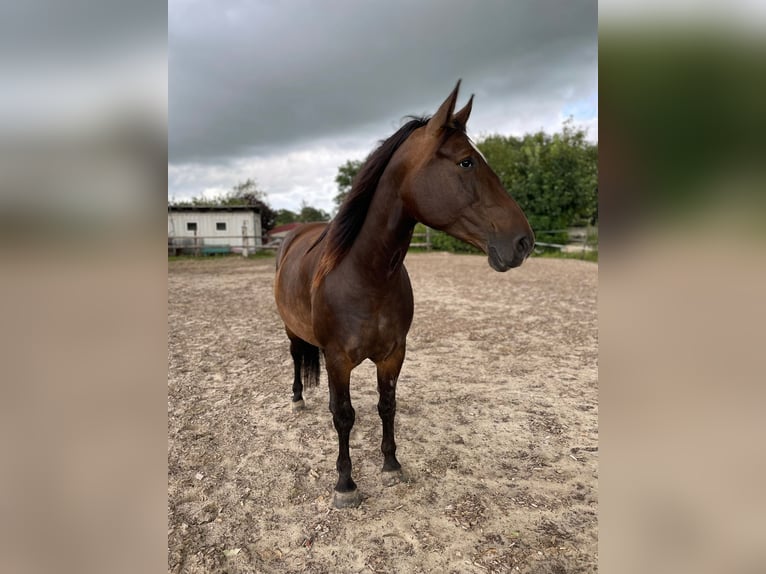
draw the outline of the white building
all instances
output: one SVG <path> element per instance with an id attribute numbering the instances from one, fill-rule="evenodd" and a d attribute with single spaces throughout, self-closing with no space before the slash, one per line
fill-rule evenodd
<path id="1" fill-rule="evenodd" d="M 248 206 L 194 206 L 190 207 L 168 206 L 168 246 L 169 254 L 187 253 L 202 254 L 225 253 L 233 252 L 242 253 L 243 249 L 253 252 L 262 245 L 262 233 L 260 213 L 256 207 Z"/>

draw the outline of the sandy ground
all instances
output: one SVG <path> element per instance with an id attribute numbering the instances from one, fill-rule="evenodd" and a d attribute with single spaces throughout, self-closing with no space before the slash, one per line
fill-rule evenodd
<path id="1" fill-rule="evenodd" d="M 325 373 L 319 387 L 305 392 L 307 410 L 294 414 L 290 408 L 292 361 L 272 296 L 273 260 L 225 259 L 169 262 L 168 499 L 168 571 L 173 573 L 246 572 L 524 572 L 545 573 L 594 572 L 597 566 L 597 487 L 598 467 L 597 264 L 573 260 L 531 259 L 520 268 L 502 274 L 491 271 L 484 257 L 438 253 L 407 255 L 415 296 L 415 314 L 397 394 L 396 440 L 407 481 L 388 488 L 381 485 L 380 422 L 373 364 L 365 362 L 352 373 L 352 398 L 357 416 L 350 443 L 354 477 L 365 500 L 358 509 L 336 510 L 331 507 L 338 442 L 329 411 Z"/>

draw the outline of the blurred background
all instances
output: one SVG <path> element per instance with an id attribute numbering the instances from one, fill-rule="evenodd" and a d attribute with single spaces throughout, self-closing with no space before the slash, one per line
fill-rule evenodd
<path id="1" fill-rule="evenodd" d="M 167 5 L 150 2 L 31 1 L 2 3 L 0 9 L 0 314 L 3 326 L 0 340 L 0 572 L 149 572 L 165 562 L 166 414 L 165 260 L 162 247 L 167 173 Z"/>
<path id="2" fill-rule="evenodd" d="M 764 391 L 763 327 L 766 323 L 764 245 L 766 169 L 764 142 L 766 79 L 763 3 L 663 2 L 637 3 L 602 1 L 599 8 L 599 74 L 600 118 L 599 199 L 601 251 L 599 264 L 600 380 L 600 568 L 605 572 L 757 572 L 766 566 L 766 535 L 758 523 L 766 507 L 761 485 L 766 477 L 763 415 Z"/>

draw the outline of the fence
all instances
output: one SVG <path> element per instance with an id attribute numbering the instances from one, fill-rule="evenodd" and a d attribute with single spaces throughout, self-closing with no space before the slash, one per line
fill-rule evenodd
<path id="1" fill-rule="evenodd" d="M 205 236 L 199 235 L 195 232 L 193 236 L 168 236 L 168 256 L 187 255 L 199 256 L 223 254 L 240 254 L 246 257 L 250 254 L 268 250 L 276 250 L 281 243 L 281 239 L 265 243 L 262 238 L 250 235 L 212 236 Z M 425 232 L 419 233 L 413 233 L 413 240 L 421 240 L 412 242 L 409 247 L 424 248 L 430 251 L 432 247 L 431 238 L 431 229 L 427 228 Z M 228 238 L 231 242 L 225 243 Z"/>
<path id="2" fill-rule="evenodd" d="M 194 236 L 168 237 L 168 255 L 192 255 L 197 256 L 236 253 L 246 257 L 250 254 L 266 250 L 277 250 L 280 244 L 280 240 L 264 243 L 261 237 L 249 235 L 213 236 L 198 236 L 195 231 Z M 593 237 L 594 233 L 590 228 L 569 229 L 536 231 L 535 251 L 539 253 L 546 249 L 551 249 L 563 252 L 575 253 L 579 252 L 583 254 L 597 248 L 597 238 L 594 245 Z M 413 233 L 413 241 L 409 247 L 422 248 L 431 251 L 433 247 L 432 238 L 432 230 L 426 226 L 425 232 Z M 560 237 L 564 233 L 568 238 L 567 243 L 540 240 L 548 237 Z M 221 243 L 221 240 L 237 240 L 230 243 Z"/>
<path id="3" fill-rule="evenodd" d="M 236 253 L 241 254 L 246 257 L 251 253 L 270 248 L 264 245 L 261 237 L 243 234 L 227 236 L 200 236 L 195 232 L 193 236 L 168 236 L 168 255 L 192 255 L 197 256 Z M 231 240 L 228 244 L 225 240 Z"/>
<path id="4" fill-rule="evenodd" d="M 432 248 L 431 235 L 431 229 L 426 226 L 426 231 L 419 233 L 413 233 L 413 239 L 418 238 L 422 238 L 422 241 L 416 242 L 411 242 L 409 247 L 422 248 L 426 248 L 429 252 Z"/>
<path id="5" fill-rule="evenodd" d="M 597 249 L 597 228 L 577 228 L 535 231 L 535 252 L 539 254 L 546 249 L 556 250 L 566 253 L 580 253 L 584 256 L 585 253 Z M 553 241 L 543 241 L 547 237 L 559 238 L 565 234 L 567 238 L 567 243 L 561 243 Z"/>

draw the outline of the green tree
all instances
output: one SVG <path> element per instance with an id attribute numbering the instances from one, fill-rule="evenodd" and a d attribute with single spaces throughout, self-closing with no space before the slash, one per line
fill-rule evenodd
<path id="1" fill-rule="evenodd" d="M 261 215 L 262 231 L 265 233 L 276 225 L 276 215 L 267 202 L 265 192 L 257 188 L 255 180 L 248 178 L 246 181 L 237 183 L 227 195 L 223 198 L 222 205 L 246 205 L 255 207 L 259 209 Z"/>
<path id="2" fill-rule="evenodd" d="M 494 135 L 486 138 L 477 145 L 500 178 L 504 186 L 524 210 L 534 231 L 550 231 L 564 229 L 574 225 L 595 224 L 598 218 L 597 203 L 597 146 L 587 141 L 583 130 L 574 128 L 568 120 L 560 133 L 551 135 L 540 132 L 526 135 L 522 138 Z M 561 240 L 566 238 L 566 233 L 545 237 Z"/>
<path id="3" fill-rule="evenodd" d="M 222 201 L 222 205 L 251 205 L 258 201 L 266 201 L 266 195 L 264 191 L 258 189 L 257 184 L 254 179 L 248 178 L 246 181 L 237 183 L 224 197 Z"/>
<path id="4" fill-rule="evenodd" d="M 349 160 L 338 168 L 338 173 L 335 180 L 338 186 L 338 194 L 332 199 L 338 208 L 342 203 L 352 188 L 353 180 L 360 170 L 364 162 L 361 160 Z"/>
<path id="5" fill-rule="evenodd" d="M 330 215 L 326 212 L 324 210 L 318 209 L 308 205 L 304 199 L 301 205 L 301 210 L 297 217 L 297 221 L 303 222 L 326 221 L 330 220 Z"/>
<path id="6" fill-rule="evenodd" d="M 275 225 L 279 226 L 291 223 L 298 221 L 298 214 L 290 210 L 286 209 L 278 209 L 275 213 Z"/>

